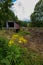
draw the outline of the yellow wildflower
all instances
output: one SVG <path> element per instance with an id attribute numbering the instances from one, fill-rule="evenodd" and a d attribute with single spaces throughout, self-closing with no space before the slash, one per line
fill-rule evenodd
<path id="1" fill-rule="evenodd" d="M 14 42 L 15 41 L 17 43 L 27 43 L 27 40 L 22 36 L 18 34 L 13 34 L 11 40 L 9 42 L 10 47 Z"/>
<path id="2" fill-rule="evenodd" d="M 17 42 L 22 43 L 22 41 L 20 40 Z"/>
<path id="3" fill-rule="evenodd" d="M 27 43 L 27 40 L 25 39 L 22 41 L 25 43 Z"/>
<path id="4" fill-rule="evenodd" d="M 12 39 L 16 39 L 19 35 L 18 34 L 14 34 L 13 36 L 12 34 Z"/>
<path id="5" fill-rule="evenodd" d="M 13 35 L 13 37 L 18 37 L 18 34 L 14 34 L 16 35 Z"/>
<path id="6" fill-rule="evenodd" d="M 8 45 L 10 46 L 13 45 L 14 41 L 12 40 L 10 40 Z"/>
<path id="7" fill-rule="evenodd" d="M 20 39 L 19 37 L 19 41 L 23 43 L 27 43 L 27 40 L 25 38 L 21 37 Z"/>

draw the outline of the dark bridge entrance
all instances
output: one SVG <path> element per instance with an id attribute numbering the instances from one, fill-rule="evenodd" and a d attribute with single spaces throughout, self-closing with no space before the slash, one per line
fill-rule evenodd
<path id="1" fill-rule="evenodd" d="M 8 26 L 10 27 L 14 27 L 14 22 L 8 22 Z"/>

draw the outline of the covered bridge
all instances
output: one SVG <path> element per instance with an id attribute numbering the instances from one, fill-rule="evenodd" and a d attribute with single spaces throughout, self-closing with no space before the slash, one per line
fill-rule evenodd
<path id="1" fill-rule="evenodd" d="M 14 21 L 7 21 L 6 24 L 6 28 L 9 29 L 14 29 L 15 31 L 19 31 L 20 29 L 20 28 L 19 24 Z"/>

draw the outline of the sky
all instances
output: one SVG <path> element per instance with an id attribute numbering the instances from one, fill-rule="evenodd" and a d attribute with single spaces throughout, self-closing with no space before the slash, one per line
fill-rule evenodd
<path id="1" fill-rule="evenodd" d="M 17 14 L 18 18 L 18 19 L 23 20 L 28 20 L 29 19 L 30 21 L 30 16 L 33 12 L 36 4 L 39 0 L 12 0 L 14 4 L 11 9 L 12 9 L 16 16 Z"/>

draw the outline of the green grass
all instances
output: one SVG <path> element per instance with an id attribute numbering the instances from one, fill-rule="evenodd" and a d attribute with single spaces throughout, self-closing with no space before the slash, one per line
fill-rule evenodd
<path id="1" fill-rule="evenodd" d="M 28 31 L 19 31 L 18 34 L 23 35 L 27 35 L 31 33 Z"/>

